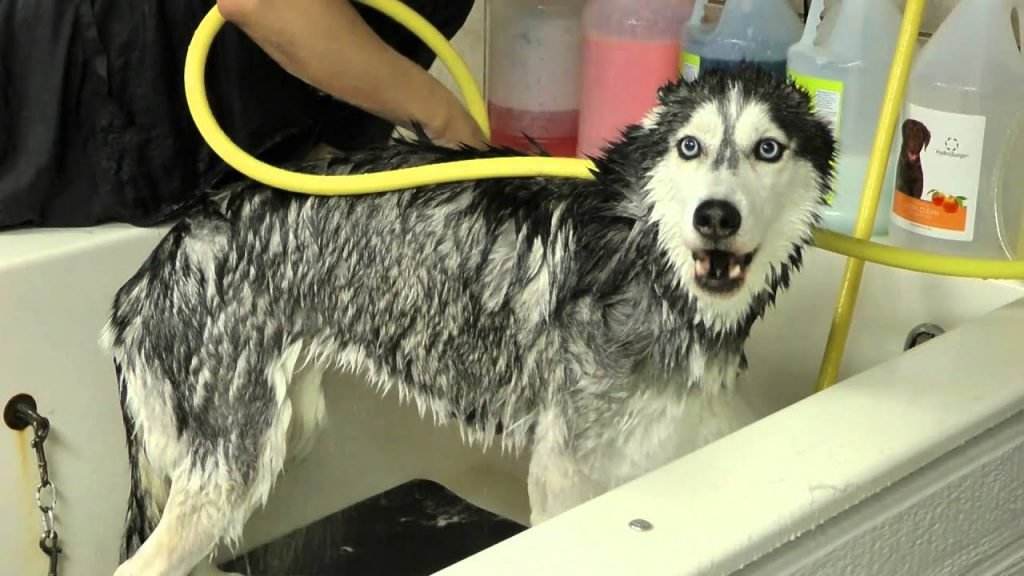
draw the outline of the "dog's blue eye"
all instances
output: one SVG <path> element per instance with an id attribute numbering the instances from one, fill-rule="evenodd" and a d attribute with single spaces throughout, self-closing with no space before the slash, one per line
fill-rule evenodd
<path id="1" fill-rule="evenodd" d="M 698 140 L 691 136 L 686 136 L 679 141 L 678 146 L 679 153 L 683 159 L 693 159 L 699 156 L 701 152 L 701 146 Z"/>
<path id="2" fill-rule="evenodd" d="M 781 158 L 784 148 L 778 141 L 770 138 L 766 138 L 758 142 L 755 149 L 756 156 L 761 160 L 767 162 L 773 162 L 777 161 Z"/>

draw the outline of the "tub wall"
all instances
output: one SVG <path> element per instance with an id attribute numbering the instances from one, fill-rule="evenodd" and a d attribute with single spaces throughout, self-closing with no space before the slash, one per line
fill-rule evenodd
<path id="1" fill-rule="evenodd" d="M 107 226 L 80 230 L 7 232 L 0 237 L 0 408 L 17 392 L 35 396 L 42 414 L 51 420 L 51 435 L 45 445 L 52 480 L 58 491 L 57 526 L 65 551 L 61 561 L 61 574 L 72 576 L 109 576 L 115 569 L 128 488 L 124 436 L 112 363 L 99 348 L 98 338 L 115 292 L 136 269 L 166 230 Z M 528 517 L 524 461 L 493 447 L 486 452 L 463 444 L 456 429 L 435 427 L 412 406 L 399 404 L 394 392 L 382 399 L 358 378 L 325 377 L 327 424 L 308 460 L 287 470 L 278 483 L 267 508 L 257 513 L 247 530 L 242 552 L 415 477 L 433 480 L 483 508 L 525 523 Z M 0 557 L 3 561 L 2 575 L 45 574 L 46 560 L 38 548 L 41 520 L 32 500 L 38 477 L 28 435 L 0 426 Z"/>
<path id="2" fill-rule="evenodd" d="M 819 528 L 799 538 L 737 572 L 735 576 L 824 576 L 858 574 L 871 574 L 875 576 L 921 574 L 940 576 L 959 574 L 998 574 L 1009 576 L 1024 574 L 1024 414 L 1022 412 L 915 472 L 880 494 L 846 511 Z"/>
<path id="3" fill-rule="evenodd" d="M 154 232 L 132 234 L 131 238 L 115 238 L 90 230 L 30 233 L 4 232 L 0 239 L 0 404 L 19 392 L 32 394 L 42 414 L 51 419 L 51 432 L 45 448 L 58 499 L 55 517 L 65 554 L 61 561 L 61 574 L 91 576 L 112 575 L 118 557 L 117 537 L 125 511 L 127 467 L 123 431 L 112 364 L 99 350 L 98 337 L 113 293 L 158 239 Z M 47 563 L 37 544 L 42 520 L 31 498 L 39 478 L 28 432 L 14 433 L 5 426 L 0 427 L 0 558 L 4 558 L 0 573 L 15 575 L 46 574 Z"/>
<path id="4" fill-rule="evenodd" d="M 1020 370 L 1020 334 L 1024 319 L 1024 298 L 963 325 L 934 340 L 760 420 L 681 459 L 451 567 L 443 576 L 546 574 L 642 575 L 736 574 L 868 574 L 880 576 L 976 574 L 1021 574 L 1019 542 L 1024 541 L 1024 377 Z M 642 517 L 654 526 L 649 532 L 630 530 L 629 521 Z M 614 554 L 594 554 L 593 550 L 614 550 Z"/>
<path id="5" fill-rule="evenodd" d="M 995 282 L 921 274 L 868 263 L 865 267 L 853 320 L 839 373 L 840 381 L 902 356 L 906 337 L 916 326 L 926 323 L 936 324 L 948 332 L 1024 296 L 1024 288 L 1012 282 Z M 748 394 L 763 413 L 773 412 L 813 394 L 845 268 L 845 258 L 816 249 L 807 252 L 803 271 L 795 277 L 789 290 L 779 298 L 774 309 L 753 327 L 747 350 L 750 365 Z M 800 322 L 800 330 L 794 330 L 794 322 Z"/>

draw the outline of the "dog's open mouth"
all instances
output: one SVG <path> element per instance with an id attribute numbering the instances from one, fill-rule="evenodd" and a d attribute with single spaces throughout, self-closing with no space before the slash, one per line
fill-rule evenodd
<path id="1" fill-rule="evenodd" d="M 710 292 L 723 294 L 731 292 L 739 288 L 745 280 L 747 269 L 755 255 L 756 251 L 743 254 L 720 250 L 701 250 L 693 252 L 693 257 L 695 264 L 695 280 L 699 287 Z"/>

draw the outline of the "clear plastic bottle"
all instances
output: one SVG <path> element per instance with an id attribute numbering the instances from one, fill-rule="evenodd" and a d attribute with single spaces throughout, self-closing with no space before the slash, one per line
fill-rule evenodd
<path id="1" fill-rule="evenodd" d="M 892 0 L 844 0 L 832 5 L 825 20 L 821 19 L 824 8 L 824 0 L 812 0 L 803 36 L 788 50 L 788 74 L 811 93 L 815 113 L 831 122 L 839 143 L 834 194 L 824 212 L 824 227 L 837 232 L 851 235 L 858 215 L 876 129 L 902 18 Z M 889 227 L 889 205 L 891 201 L 891 184 L 884 184 L 873 230 L 873 235 L 884 235 Z"/>
<path id="2" fill-rule="evenodd" d="M 584 0 L 496 0 L 489 5 L 486 85 L 492 144 L 511 147 L 526 152 L 536 152 L 535 148 L 523 134 L 536 141 L 551 155 L 569 157 L 575 155 L 578 132 L 581 52 L 581 13 Z"/>
<path id="3" fill-rule="evenodd" d="M 742 61 L 753 62 L 771 71 L 781 79 L 786 78 L 787 49 L 799 40 L 803 27 L 801 20 L 788 0 L 728 0 L 724 5 L 717 26 L 703 26 L 698 18 L 690 18 L 692 26 L 685 31 L 690 38 L 682 56 L 684 78 L 696 78 L 702 70 L 718 69 L 734 67 Z M 698 9 L 703 12 L 703 5 Z"/>
<path id="4" fill-rule="evenodd" d="M 679 30 L 691 13 L 694 0 L 587 0 L 582 13 L 583 38 L 582 88 L 580 106 L 580 124 L 577 156 L 598 156 L 602 147 L 619 136 L 623 128 L 642 119 L 656 103 L 657 89 L 667 82 L 678 79 L 678 62 L 680 47 Z"/>
<path id="5" fill-rule="evenodd" d="M 1020 137 L 1024 118 L 1024 59 L 1013 31 L 1012 19 L 1024 17 L 1024 0 L 986 0 L 985 2 L 959 2 L 919 53 L 909 78 L 903 114 L 894 139 L 890 169 L 894 172 L 895 183 L 891 212 L 890 241 L 897 246 L 934 253 L 981 258 L 1017 258 L 1024 193 L 1024 138 Z"/>

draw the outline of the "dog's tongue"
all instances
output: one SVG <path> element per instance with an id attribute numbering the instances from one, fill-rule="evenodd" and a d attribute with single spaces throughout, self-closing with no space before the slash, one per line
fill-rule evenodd
<path id="1" fill-rule="evenodd" d="M 713 250 L 711 251 L 702 251 L 695 254 L 695 272 L 697 277 L 706 277 L 717 280 L 728 278 L 734 280 L 742 278 L 745 272 L 739 256 L 723 251 Z"/>

